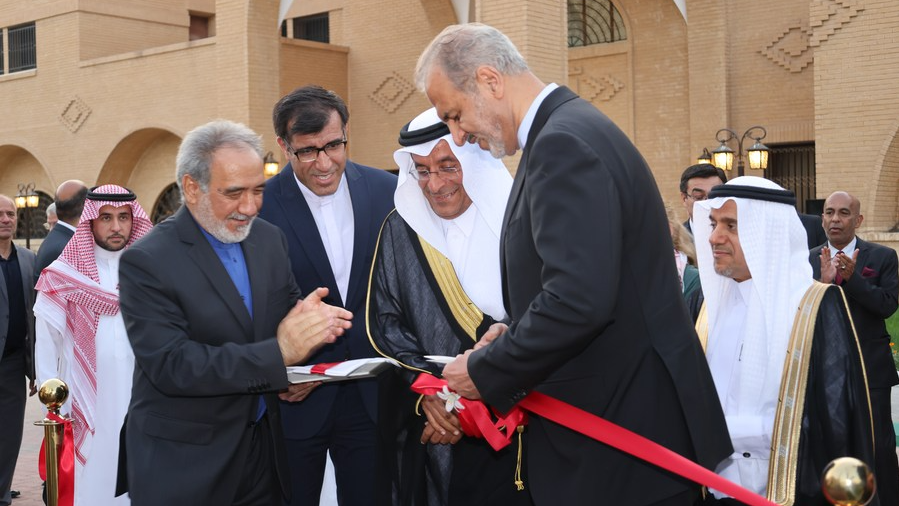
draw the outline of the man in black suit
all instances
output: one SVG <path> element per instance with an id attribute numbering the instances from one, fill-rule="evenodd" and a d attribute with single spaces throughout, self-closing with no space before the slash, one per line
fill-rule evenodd
<path id="1" fill-rule="evenodd" d="M 827 236 L 827 242 L 812 249 L 809 255 L 815 278 L 824 283 L 833 283 L 841 286 L 848 300 L 851 315 L 862 350 L 868 383 L 875 438 L 875 471 L 881 506 L 894 506 L 899 504 L 899 466 L 897 462 L 895 433 L 891 418 L 890 389 L 899 383 L 890 347 L 890 338 L 884 323 L 899 307 L 899 262 L 896 251 L 890 248 L 862 240 L 856 236 L 856 230 L 862 223 L 864 218 L 860 211 L 860 200 L 845 192 L 839 191 L 832 194 L 826 199 L 822 216 L 823 228 Z"/>
<path id="2" fill-rule="evenodd" d="M 396 177 L 385 171 L 357 164 L 347 158 L 349 112 L 343 100 L 335 93 L 316 86 L 306 86 L 294 90 L 275 105 L 273 113 L 274 128 L 288 165 L 267 183 L 260 217 L 279 227 L 286 236 L 293 273 L 302 292 L 306 293 L 318 286 L 328 287 L 330 293 L 324 302 L 347 309 L 358 315 L 363 314 L 374 250 L 382 222 L 392 208 Z M 311 383 L 308 397 L 297 403 L 281 405 L 288 459 L 294 490 L 293 505 L 318 505 L 328 450 L 334 463 L 338 497 L 342 505 L 366 505 L 389 499 L 384 495 L 375 498 L 376 479 L 378 396 L 376 379 L 367 379 L 322 385 Z M 340 341 L 324 347 L 309 359 L 310 363 L 327 363 L 378 356 L 370 344 L 364 319 L 357 322 Z M 385 494 L 389 487 L 378 488 Z"/>
<path id="3" fill-rule="evenodd" d="M 686 168 L 681 175 L 679 187 L 683 204 L 688 214 L 688 218 L 683 224 L 686 229 L 692 233 L 691 223 L 693 216 L 693 204 L 698 201 L 702 201 L 708 198 L 708 194 L 713 187 L 727 182 L 727 177 L 725 172 L 721 169 L 710 164 L 696 164 Z"/>
<path id="4" fill-rule="evenodd" d="M 82 181 L 76 180 L 69 180 L 64 182 L 58 187 L 55 195 L 56 215 L 58 220 L 46 237 L 38 250 L 35 266 L 33 284 L 35 285 L 43 269 L 57 259 L 74 234 L 80 219 L 88 191 L 88 189 Z"/>
<path id="5" fill-rule="evenodd" d="M 321 303 L 328 289 L 320 288 L 298 303 L 299 291 L 291 273 L 285 237 L 277 228 L 257 218 L 264 187 L 261 139 L 244 125 L 220 120 L 203 125 L 188 133 L 178 151 L 176 177 L 185 205 L 170 219 L 165 221 L 123 253 L 120 265 L 120 305 L 135 358 L 134 382 L 124 437 L 129 492 L 133 505 L 273 505 L 289 498 L 290 484 L 286 475 L 277 391 L 289 388 L 285 367 L 304 360 L 320 346 L 331 343 L 349 327 L 350 312 Z M 279 396 L 286 399 L 298 393 L 293 387 Z"/>
<path id="6" fill-rule="evenodd" d="M 475 23 L 448 27 L 424 50 L 416 70 L 416 81 L 448 125 L 457 145 L 471 141 L 498 157 L 524 149 L 504 216 L 500 245 L 504 303 L 512 322 L 502 334 L 481 337 L 491 343 L 462 355 L 443 369 L 450 388 L 467 397 L 477 398 L 506 411 L 534 389 L 619 424 L 711 469 L 732 450 L 712 379 L 681 297 L 664 207 L 652 175 L 636 148 L 608 118 L 567 88 L 541 83 L 506 36 L 491 27 Z M 530 420 L 528 479 L 535 504 L 569 504 L 689 505 L 699 496 L 699 486 L 535 415 Z"/>
<path id="7" fill-rule="evenodd" d="M 30 382 L 29 387 L 31 396 L 36 392 L 34 377 L 34 319 L 32 311 L 35 296 L 32 281 L 35 258 L 34 253 L 13 243 L 17 222 L 17 211 L 14 201 L 5 195 L 0 195 L 0 323 L 0 413 L 0 501 L 0 505 L 8 506 L 13 495 L 10 489 L 21 444 L 26 400 L 26 377 Z"/>

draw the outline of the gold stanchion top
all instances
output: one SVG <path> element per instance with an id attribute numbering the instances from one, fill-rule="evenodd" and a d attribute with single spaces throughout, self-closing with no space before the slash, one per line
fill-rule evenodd
<path id="1" fill-rule="evenodd" d="M 51 413 L 58 414 L 59 409 L 66 401 L 69 394 L 69 390 L 66 384 L 61 380 L 54 378 L 46 381 L 41 385 L 38 394 L 40 400 L 47 408 Z"/>
<path id="2" fill-rule="evenodd" d="M 822 488 L 825 498 L 831 503 L 837 506 L 862 506 L 868 503 L 873 497 L 876 488 L 874 475 L 869 466 L 860 460 L 850 457 L 842 457 L 832 461 L 826 466 L 822 475 Z"/>

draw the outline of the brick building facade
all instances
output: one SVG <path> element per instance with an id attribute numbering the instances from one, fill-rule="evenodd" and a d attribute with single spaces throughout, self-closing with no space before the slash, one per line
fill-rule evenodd
<path id="1" fill-rule="evenodd" d="M 860 197 L 865 220 L 861 236 L 895 247 L 899 246 L 899 87 L 899 4 L 894 0 L 761 0 L 755 3 L 726 0 L 613 0 L 577 0 L 296 0 L 287 12 L 287 21 L 280 30 L 278 0 L 0 0 L 2 67 L 0 78 L 0 193 L 14 196 L 20 183 L 34 182 L 36 189 L 50 196 L 61 181 L 75 177 L 92 184 L 117 183 L 133 189 L 148 212 L 170 207 L 175 155 L 181 139 L 192 127 L 218 117 L 241 121 L 263 135 L 266 147 L 283 163 L 271 126 L 271 107 L 282 95 L 301 84 L 318 83 L 341 94 L 350 104 L 349 151 L 354 161 L 391 169 L 398 128 L 429 105 L 412 83 L 413 66 L 422 49 L 441 29 L 464 18 L 494 25 L 509 35 L 542 80 L 567 84 L 610 116 L 634 141 L 652 167 L 664 198 L 680 211 L 677 185 L 680 172 L 705 148 L 716 148 L 715 132 L 727 126 L 739 133 L 756 124 L 766 127 L 765 144 L 772 148 L 772 166 L 767 175 L 797 190 L 802 199 L 820 199 L 840 188 Z M 581 13 L 594 22 L 606 21 L 616 25 L 608 42 L 568 47 Z M 34 43 L 32 66 L 21 69 L 21 31 L 30 27 Z M 324 43 L 294 37 L 309 37 L 307 31 L 324 29 Z"/>

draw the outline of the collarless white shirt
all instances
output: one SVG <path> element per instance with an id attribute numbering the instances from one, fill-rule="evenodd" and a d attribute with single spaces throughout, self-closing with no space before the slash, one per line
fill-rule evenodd
<path id="1" fill-rule="evenodd" d="M 313 217 L 328 258 L 339 292 L 338 296 L 345 304 L 346 301 L 354 248 L 354 217 L 351 199 L 345 173 L 341 177 L 337 190 L 332 195 L 320 196 L 316 195 L 303 184 L 294 174 L 294 178 L 306 201 Z"/>
<path id="2" fill-rule="evenodd" d="M 740 395 L 744 340 L 754 337 L 745 335 L 746 319 L 753 294 L 753 279 L 734 284 L 722 306 L 726 308 L 714 329 L 710 329 L 707 359 L 722 406 L 734 449 L 734 453 L 720 463 L 716 469 L 716 473 L 756 493 L 764 495 L 767 489 L 771 442 L 776 402 L 772 405 L 760 405 L 755 401 Z M 715 490 L 711 491 L 718 498 L 727 496 Z M 781 368 L 774 367 L 768 370 L 780 372 Z"/>
<path id="3" fill-rule="evenodd" d="M 55 226 L 59 226 L 60 225 L 71 230 L 74 232 L 78 229 L 76 227 L 71 225 L 64 221 L 61 220 L 57 221 L 57 222 Z"/>
<path id="4" fill-rule="evenodd" d="M 537 111 L 542 103 L 550 93 L 560 86 L 555 83 L 550 83 L 544 87 L 531 104 L 520 125 L 517 134 L 519 148 L 523 150 L 525 148 L 529 132 L 533 124 Z"/>
<path id="5" fill-rule="evenodd" d="M 501 294 L 501 281 L 499 265 L 499 241 L 476 206 L 473 202 L 467 210 L 457 217 L 449 220 L 440 219 L 447 246 L 447 257 L 452 264 L 461 285 L 469 299 L 484 313 L 499 321 L 506 317 Z"/>

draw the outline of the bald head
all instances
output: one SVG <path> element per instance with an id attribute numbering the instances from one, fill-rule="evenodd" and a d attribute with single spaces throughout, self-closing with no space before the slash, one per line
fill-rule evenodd
<path id="1" fill-rule="evenodd" d="M 60 185 L 57 189 L 55 197 L 56 210 L 58 219 L 67 223 L 73 226 L 77 226 L 83 209 L 88 190 L 84 182 L 77 180 L 67 180 Z"/>
<path id="2" fill-rule="evenodd" d="M 863 223 L 863 217 L 860 212 L 860 201 L 855 197 L 844 191 L 839 191 L 831 194 L 825 201 L 822 217 L 822 224 L 829 242 L 837 248 L 842 249 L 848 245 L 856 236 L 856 229 Z"/>

